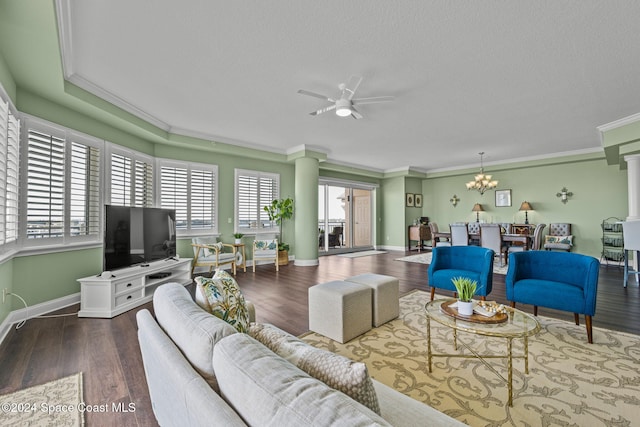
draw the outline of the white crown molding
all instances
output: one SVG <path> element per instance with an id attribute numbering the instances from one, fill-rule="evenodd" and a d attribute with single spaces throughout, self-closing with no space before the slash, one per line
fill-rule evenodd
<path id="1" fill-rule="evenodd" d="M 515 163 L 551 159 L 561 157 L 599 153 L 603 153 L 604 149 L 601 147 L 590 148 L 570 151 L 558 152 L 540 155 L 514 158 L 491 162 L 483 162 L 484 167 L 489 166 L 497 166 Z M 433 169 L 428 170 L 428 173 L 450 172 L 460 170 L 477 168 L 479 171 L 480 163 L 473 163 L 475 164 Z"/>
<path id="2" fill-rule="evenodd" d="M 631 115 L 597 127 L 597 130 L 603 133 L 607 131 L 621 127 L 640 121 L 640 112 L 635 114 Z"/>
<path id="3" fill-rule="evenodd" d="M 74 74 L 72 61 L 73 53 L 71 19 L 71 13 L 70 0 L 55 0 L 56 11 L 56 15 L 58 26 L 59 39 L 64 79 L 67 79 Z"/>

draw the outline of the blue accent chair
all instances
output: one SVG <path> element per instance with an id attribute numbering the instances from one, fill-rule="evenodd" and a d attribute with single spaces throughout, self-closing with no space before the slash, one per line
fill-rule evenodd
<path id="1" fill-rule="evenodd" d="M 431 287 L 431 299 L 433 301 L 436 287 L 456 292 L 452 279 L 456 277 L 467 277 L 478 282 L 476 293 L 484 300 L 492 290 L 493 270 L 494 251 L 490 249 L 476 246 L 452 246 L 448 247 L 437 247 L 433 249 L 431 263 L 428 268 L 428 282 Z"/>
<path id="2" fill-rule="evenodd" d="M 593 343 L 592 330 L 592 317 L 595 313 L 600 261 L 593 257 L 570 252 L 526 251 L 509 254 L 509 267 L 506 279 L 506 297 L 514 308 L 516 303 L 530 304 L 534 306 L 534 315 L 537 315 L 537 308 L 540 306 L 574 313 L 575 323 L 579 326 L 579 314 L 584 314 L 589 344 Z"/>

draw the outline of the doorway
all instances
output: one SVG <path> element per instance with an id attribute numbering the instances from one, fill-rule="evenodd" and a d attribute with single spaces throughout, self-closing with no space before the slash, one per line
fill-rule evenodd
<path id="1" fill-rule="evenodd" d="M 363 187 L 356 184 L 328 182 L 320 182 L 319 187 L 318 238 L 319 254 L 326 254 L 348 252 L 373 249 L 373 189 Z"/>

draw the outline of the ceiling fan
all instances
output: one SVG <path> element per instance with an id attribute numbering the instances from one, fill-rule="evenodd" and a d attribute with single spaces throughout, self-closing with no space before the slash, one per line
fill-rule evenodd
<path id="1" fill-rule="evenodd" d="M 394 101 L 394 96 L 383 96 L 363 98 L 353 98 L 357 89 L 362 81 L 362 77 L 358 76 L 352 76 L 349 80 L 348 84 L 341 83 L 338 87 L 340 91 L 340 96 L 336 99 L 317 93 L 305 90 L 298 90 L 298 93 L 322 99 L 330 102 L 331 104 L 325 107 L 310 113 L 315 116 L 335 109 L 338 116 L 343 117 L 351 116 L 355 119 L 361 119 L 364 117 L 356 110 L 355 106 L 376 103 Z"/>

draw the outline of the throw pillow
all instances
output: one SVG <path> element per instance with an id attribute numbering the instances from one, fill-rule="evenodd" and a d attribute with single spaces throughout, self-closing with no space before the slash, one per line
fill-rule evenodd
<path id="1" fill-rule="evenodd" d="M 571 246 L 572 246 L 573 235 L 563 236 L 554 236 L 549 235 L 545 236 L 545 243 L 556 244 L 554 243 L 567 244 Z"/>
<path id="2" fill-rule="evenodd" d="M 250 324 L 248 311 L 245 300 L 235 280 L 225 270 L 217 270 L 212 278 L 200 277 L 195 278 L 198 290 L 204 298 L 198 302 L 202 308 L 233 326 L 240 332 L 246 333 Z"/>
<path id="3" fill-rule="evenodd" d="M 254 323 L 249 328 L 249 335 L 288 361 L 315 378 L 323 382 L 333 389 L 340 391 L 367 407 L 376 413 L 380 415 L 380 408 L 373 384 L 365 364 L 361 362 L 355 362 L 343 356 L 324 350 L 316 348 L 272 325 Z"/>

